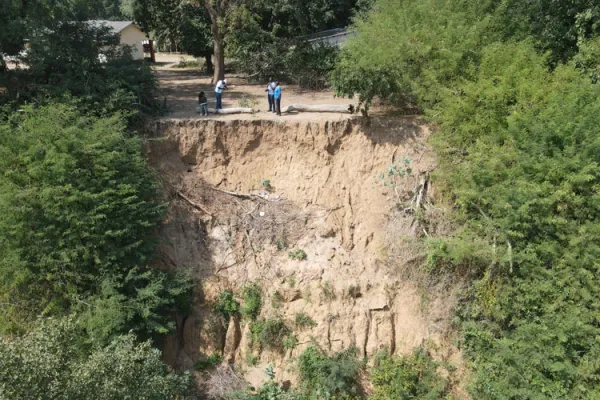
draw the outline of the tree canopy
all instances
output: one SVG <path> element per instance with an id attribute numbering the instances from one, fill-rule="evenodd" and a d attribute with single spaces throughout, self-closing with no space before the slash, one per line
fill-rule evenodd
<path id="1" fill-rule="evenodd" d="M 190 382 L 189 374 L 179 375 L 172 371 L 162 363 L 160 351 L 153 348 L 149 342 L 137 343 L 133 335 L 118 336 L 104 347 L 90 349 L 86 347 L 83 333 L 74 318 L 57 320 L 43 320 L 30 332 L 21 338 L 7 340 L 0 338 L 0 399 L 5 400 L 54 399 L 87 399 L 110 400 L 133 399 L 152 399 L 161 400 L 182 398 L 188 393 Z"/>
<path id="2" fill-rule="evenodd" d="M 466 269 L 472 280 L 458 311 L 464 348 L 473 362 L 472 396 L 479 399 L 598 398 L 597 380 L 600 376 L 597 313 L 600 289 L 597 267 L 600 248 L 596 241 L 600 227 L 597 190 L 600 179 L 597 127 L 600 123 L 600 86 L 596 85 L 598 16 L 593 2 L 571 2 L 555 8 L 556 2 L 532 2 L 490 1 L 486 2 L 430 0 L 422 1 L 376 0 L 373 12 L 355 22 L 357 37 L 345 48 L 332 78 L 340 95 L 357 95 L 366 106 L 375 98 L 418 106 L 439 129 L 432 138 L 440 163 L 435 179 L 453 201 L 460 229 L 452 236 L 428 239 L 427 270 L 434 274 L 452 274 Z M 507 13 L 517 13 L 508 19 L 515 24 L 506 26 Z"/>

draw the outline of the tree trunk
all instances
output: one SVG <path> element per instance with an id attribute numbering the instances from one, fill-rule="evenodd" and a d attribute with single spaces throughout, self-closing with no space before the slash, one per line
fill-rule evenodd
<path id="1" fill-rule="evenodd" d="M 226 18 L 226 13 L 228 9 L 232 5 L 231 0 L 227 0 L 222 3 L 219 1 L 213 3 L 211 0 L 204 0 L 204 4 L 211 18 L 211 32 L 213 37 L 214 47 L 214 66 L 213 83 L 218 81 L 224 79 L 225 70 L 224 61 L 224 40 L 226 29 L 224 26 L 222 31 L 219 25 L 219 21 L 223 22 Z"/>
<path id="2" fill-rule="evenodd" d="M 213 84 L 220 80 L 224 79 L 225 72 L 224 57 L 224 47 L 223 38 L 218 32 L 218 26 L 217 29 L 217 34 L 213 34 L 214 48 L 214 57 L 215 61 L 213 79 Z M 213 28 L 213 33 L 215 30 Z"/>
<path id="3" fill-rule="evenodd" d="M 205 56 L 205 61 L 206 73 L 209 75 L 213 73 L 212 55 L 210 54 L 206 55 Z"/>
<path id="4" fill-rule="evenodd" d="M 311 105 L 296 104 L 292 104 L 282 109 L 281 112 L 285 113 L 294 111 L 305 112 L 321 112 L 344 113 L 352 113 L 354 108 L 350 105 L 333 105 L 329 104 Z"/>

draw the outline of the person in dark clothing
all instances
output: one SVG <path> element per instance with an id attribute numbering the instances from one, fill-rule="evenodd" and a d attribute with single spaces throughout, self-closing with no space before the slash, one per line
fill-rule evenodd
<path id="1" fill-rule="evenodd" d="M 202 116 L 208 116 L 208 109 L 207 104 L 208 100 L 205 94 L 203 91 L 199 93 L 198 98 L 198 102 L 200 110 Z"/>
<path id="2" fill-rule="evenodd" d="M 281 95 L 282 97 L 281 91 L 281 87 L 279 81 L 276 81 L 276 87 L 274 91 L 275 110 L 277 115 L 281 115 Z"/>

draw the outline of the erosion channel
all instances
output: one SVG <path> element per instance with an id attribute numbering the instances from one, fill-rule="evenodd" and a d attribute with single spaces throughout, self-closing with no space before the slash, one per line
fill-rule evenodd
<path id="1" fill-rule="evenodd" d="M 192 368 L 197 361 L 219 353 L 226 361 L 241 365 L 250 383 L 259 384 L 269 363 L 278 368 L 278 378 L 294 380 L 292 361 L 311 342 L 329 351 L 338 351 L 355 345 L 363 357 L 371 357 L 382 348 L 400 355 L 426 342 L 439 349 L 437 357 L 449 360 L 461 358 L 447 340 L 448 322 L 453 304 L 452 299 L 427 296 L 407 273 L 421 261 L 415 238 L 428 232 L 416 222 L 415 214 L 401 210 L 398 201 L 417 198 L 430 171 L 435 168 L 435 160 L 426 142 L 429 134 L 428 126 L 416 119 L 387 118 L 373 119 L 368 125 L 361 118 L 333 121 L 217 120 L 159 120 L 153 126 L 153 137 L 147 148 L 151 163 L 158 169 L 170 195 L 167 221 L 161 229 L 160 264 L 191 270 L 197 286 L 190 314 L 177 317 L 177 333 L 169 337 L 164 348 L 165 361 L 179 368 Z M 222 291 L 230 290 L 241 303 L 243 288 L 254 283 L 261 295 L 260 319 L 285 320 L 294 336 L 293 346 L 257 346 L 252 340 L 249 318 L 235 316 L 225 323 L 214 313 L 214 305 Z M 398 186 L 383 185 L 381 177 L 394 163 L 410 160 L 411 173 L 400 179 Z M 313 322 L 299 327 L 295 321 L 299 313 Z M 432 196 L 433 189 L 427 186 L 428 196 Z"/>

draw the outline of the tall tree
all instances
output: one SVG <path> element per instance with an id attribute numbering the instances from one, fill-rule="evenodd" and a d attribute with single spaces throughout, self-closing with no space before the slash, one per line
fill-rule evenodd
<path id="1" fill-rule="evenodd" d="M 203 0 L 203 3 L 207 10 L 211 19 L 211 30 L 213 38 L 214 54 L 214 69 L 213 80 L 215 82 L 224 78 L 225 66 L 224 62 L 225 54 L 225 37 L 229 30 L 230 26 L 230 21 L 229 17 L 231 14 L 242 1 L 240 0 Z"/>

